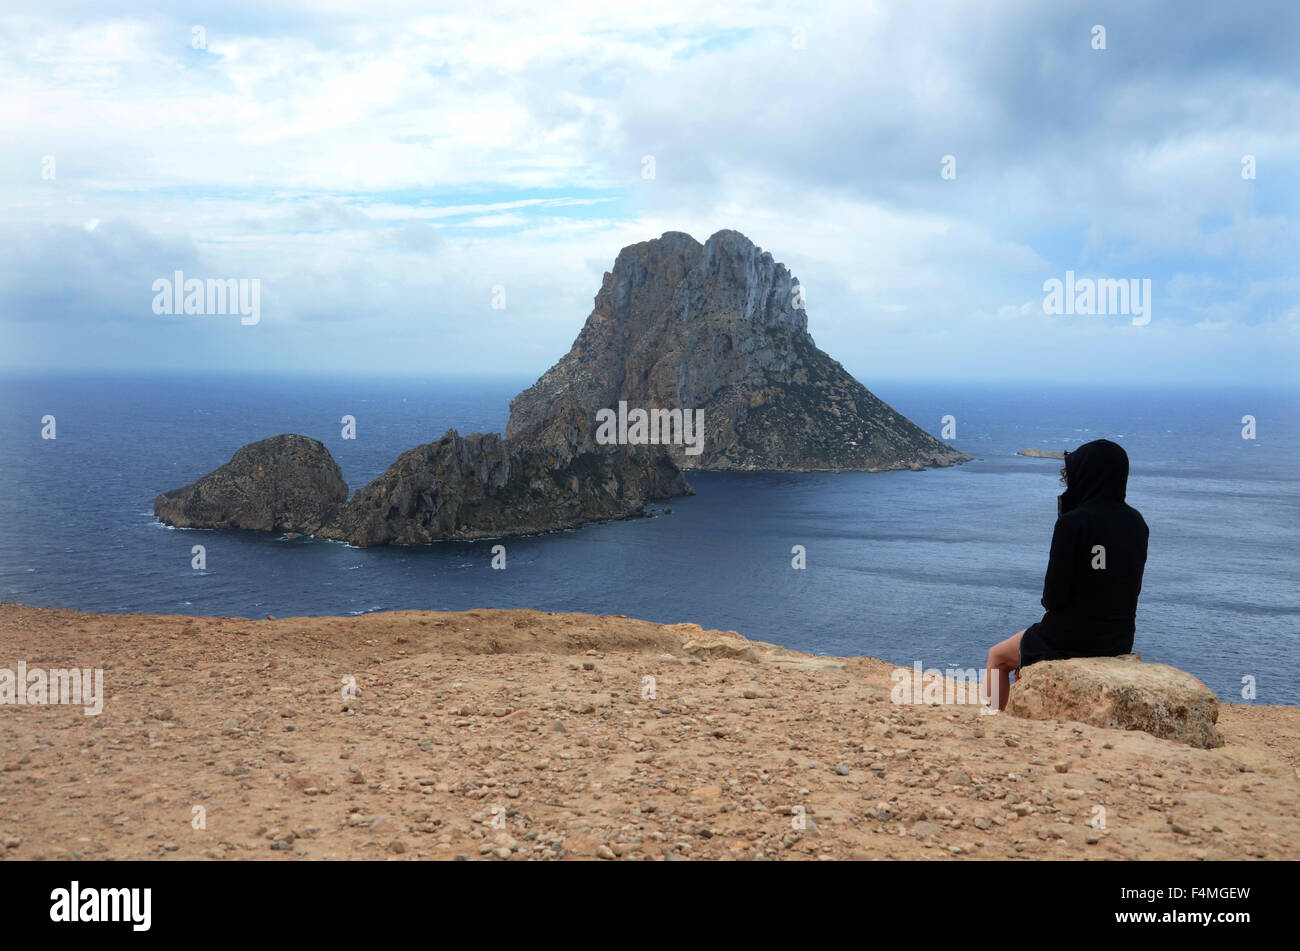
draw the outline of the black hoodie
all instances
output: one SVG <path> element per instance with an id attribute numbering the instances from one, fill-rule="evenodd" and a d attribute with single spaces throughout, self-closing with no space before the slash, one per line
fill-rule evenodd
<path id="1" fill-rule="evenodd" d="M 1060 498 L 1041 604 L 1047 610 L 1035 630 L 1040 643 L 1022 644 L 1025 659 L 1036 656 L 1100 656 L 1126 653 L 1132 651 L 1137 603 L 1147 555 L 1149 530 L 1140 513 L 1125 502 L 1129 462 L 1123 447 L 1104 439 L 1088 443 L 1065 455 L 1067 488 Z"/>

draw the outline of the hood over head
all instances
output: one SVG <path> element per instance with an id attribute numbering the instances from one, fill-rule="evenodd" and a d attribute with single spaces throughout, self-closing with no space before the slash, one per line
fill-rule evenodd
<path id="1" fill-rule="evenodd" d="M 1129 462 L 1125 449 L 1111 441 L 1099 438 L 1065 454 L 1067 489 L 1059 498 L 1058 507 L 1060 515 L 1088 502 L 1105 500 L 1124 501 L 1126 494 L 1126 486 L 1129 470 Z"/>

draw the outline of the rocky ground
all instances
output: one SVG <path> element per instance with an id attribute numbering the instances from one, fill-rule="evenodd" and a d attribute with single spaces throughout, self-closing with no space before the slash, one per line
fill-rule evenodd
<path id="1" fill-rule="evenodd" d="M 1137 733 L 980 714 L 973 705 L 901 706 L 890 703 L 888 665 L 872 659 L 811 657 L 688 625 L 665 626 L 623 618 L 521 611 L 401 612 L 346 618 L 239 619 L 87 614 L 7 605 L 0 607 L 0 667 L 104 667 L 107 699 L 99 717 L 68 706 L 0 706 L 0 857 L 8 859 L 542 859 L 1283 859 L 1300 848 L 1300 708 L 1224 705 L 1219 721 L 1228 745 L 1203 751 Z M 354 676 L 357 698 L 343 700 L 342 683 Z"/>

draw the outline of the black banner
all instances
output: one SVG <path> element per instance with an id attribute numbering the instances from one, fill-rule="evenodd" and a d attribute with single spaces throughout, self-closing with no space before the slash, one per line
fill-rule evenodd
<path id="1" fill-rule="evenodd" d="M 948 937 L 971 928 L 1024 934 L 1027 927 L 1051 928 L 1044 934 L 1182 934 L 1196 929 L 1226 941 L 1259 924 L 1282 927 L 1293 867 L 1287 864 L 1203 863 L 674 863 L 673 869 L 649 863 L 565 862 L 530 868 L 523 863 L 423 863 L 395 862 L 282 863 L 274 862 L 224 863 L 0 863 L 0 900 L 7 938 L 32 933 L 114 934 L 127 938 L 252 935 L 345 938 L 406 927 L 427 935 L 430 926 L 520 925 L 554 935 L 555 926 L 608 939 L 682 929 L 734 939 L 748 933 L 765 938 L 775 921 L 851 935 L 895 933 L 921 939 L 931 929 Z"/>

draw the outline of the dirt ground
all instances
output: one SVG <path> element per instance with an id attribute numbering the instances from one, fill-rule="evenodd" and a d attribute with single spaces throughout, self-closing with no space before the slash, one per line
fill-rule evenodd
<path id="1" fill-rule="evenodd" d="M 236 619 L 94 614 L 0 605 L 0 668 L 103 667 L 106 699 L 98 717 L 67 705 L 0 705 L 0 860 L 27 859 L 537 859 L 1283 859 L 1300 850 L 1300 708 L 1223 705 L 1219 722 L 1229 745 L 1202 751 L 1132 732 L 980 714 L 975 705 L 917 706 L 890 703 L 888 665 L 868 658 L 811 657 L 691 625 L 666 626 L 620 617 L 520 611 L 396 612 L 349 618 Z M 355 680 L 356 698 L 343 699 L 347 677 Z"/>

